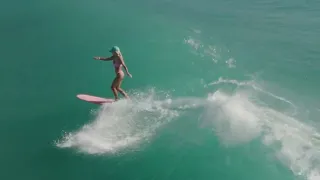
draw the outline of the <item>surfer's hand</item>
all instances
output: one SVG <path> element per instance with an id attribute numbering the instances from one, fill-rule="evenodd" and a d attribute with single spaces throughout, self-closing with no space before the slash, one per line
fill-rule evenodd
<path id="1" fill-rule="evenodd" d="M 132 78 L 132 75 L 129 73 L 126 74 L 131 78 Z"/>
<path id="2" fill-rule="evenodd" d="M 95 60 L 100 60 L 100 57 L 94 57 Z"/>

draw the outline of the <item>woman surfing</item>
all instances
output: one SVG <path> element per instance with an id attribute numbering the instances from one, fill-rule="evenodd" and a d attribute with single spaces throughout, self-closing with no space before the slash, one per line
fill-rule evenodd
<path id="1" fill-rule="evenodd" d="M 115 46 L 113 47 L 112 47 L 110 51 L 108 51 L 112 53 L 112 56 L 110 57 L 94 57 L 95 60 L 111 61 L 112 59 L 115 70 L 116 76 L 113 81 L 111 87 L 112 90 L 115 97 L 115 101 L 119 100 L 118 99 L 118 95 L 117 91 L 121 93 L 124 97 L 128 99 L 129 97 L 124 90 L 120 88 L 123 79 L 124 77 L 124 73 L 121 68 L 124 67 L 125 70 L 127 75 L 132 78 L 132 76 L 129 72 L 127 66 L 126 66 L 122 55 L 120 51 L 119 47 Z"/>

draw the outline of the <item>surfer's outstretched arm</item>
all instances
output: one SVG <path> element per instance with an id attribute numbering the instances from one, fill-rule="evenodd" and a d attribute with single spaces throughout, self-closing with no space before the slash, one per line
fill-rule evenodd
<path id="1" fill-rule="evenodd" d="M 94 59 L 99 60 L 108 61 L 113 60 L 114 56 L 110 56 L 112 57 L 94 57 Z"/>

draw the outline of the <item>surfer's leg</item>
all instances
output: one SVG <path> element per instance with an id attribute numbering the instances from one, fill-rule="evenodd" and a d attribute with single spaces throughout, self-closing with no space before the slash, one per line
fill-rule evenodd
<path id="1" fill-rule="evenodd" d="M 125 91 L 119 87 L 117 87 L 117 91 L 119 91 L 124 97 L 128 99 L 129 97 Z"/>
<path id="2" fill-rule="evenodd" d="M 118 101 L 118 95 L 116 87 L 117 77 L 113 80 L 111 87 L 112 90 L 116 101 L 117 99 Z"/>
<path id="3" fill-rule="evenodd" d="M 117 77 L 118 75 L 118 77 L 115 84 L 116 86 L 116 90 L 120 92 L 125 98 L 129 98 L 126 92 L 122 89 L 120 87 L 123 80 L 124 74 L 125 73 L 121 72 L 119 73 L 118 73 Z"/>

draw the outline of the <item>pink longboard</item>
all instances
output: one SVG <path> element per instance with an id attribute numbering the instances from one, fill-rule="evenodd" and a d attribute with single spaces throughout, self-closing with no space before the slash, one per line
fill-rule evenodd
<path id="1" fill-rule="evenodd" d="M 100 104 L 107 103 L 113 103 L 114 101 L 114 99 L 106 98 L 99 97 L 86 94 L 78 94 L 77 97 L 78 98 L 85 101 L 92 103 L 102 105 Z"/>

